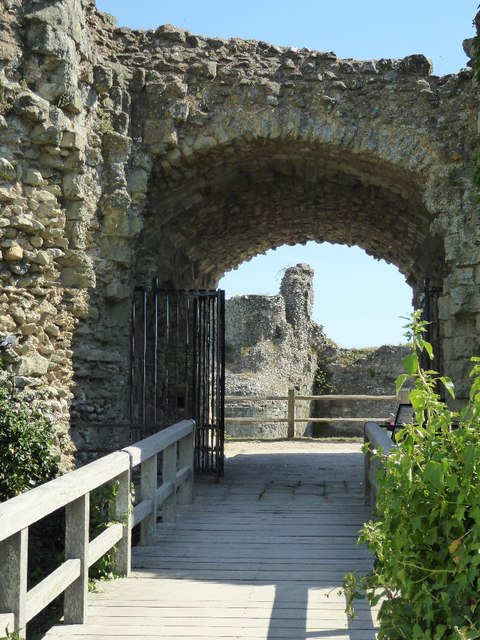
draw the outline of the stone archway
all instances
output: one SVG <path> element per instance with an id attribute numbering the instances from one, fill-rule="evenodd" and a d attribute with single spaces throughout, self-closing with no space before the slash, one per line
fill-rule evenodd
<path id="1" fill-rule="evenodd" d="M 224 272 L 256 254 L 281 244 L 312 240 L 357 244 L 372 255 L 395 263 L 408 279 L 418 304 L 426 281 L 443 291 L 439 301 L 440 333 L 446 369 L 464 396 L 469 357 L 480 349 L 477 325 L 480 317 L 478 235 L 477 215 L 470 196 L 469 172 L 476 143 L 477 98 L 470 70 L 442 78 L 431 75 L 430 62 L 416 54 L 401 60 L 358 61 L 337 59 L 334 54 L 283 48 L 261 42 L 207 39 L 167 25 L 148 32 L 116 28 L 112 18 L 97 11 L 93 0 L 60 0 L 56 3 L 10 0 L 2 33 L 2 102 L 5 107 L 0 126 L 2 153 L 0 197 L 6 212 L 2 223 L 3 333 L 19 330 L 22 336 L 16 367 L 27 383 L 47 382 L 46 396 L 56 413 L 77 425 L 78 442 L 86 449 L 115 444 L 119 423 L 128 423 L 128 367 L 130 295 L 133 287 L 154 275 L 175 287 L 213 287 Z"/>

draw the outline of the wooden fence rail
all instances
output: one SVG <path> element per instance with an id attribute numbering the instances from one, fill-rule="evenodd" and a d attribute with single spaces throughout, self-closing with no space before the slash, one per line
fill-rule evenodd
<path id="1" fill-rule="evenodd" d="M 397 399 L 397 395 L 341 395 L 337 394 L 323 395 L 297 395 L 294 389 L 288 389 L 288 396 L 225 396 L 226 403 L 270 401 L 287 402 L 287 415 L 284 417 L 268 417 L 264 416 L 252 417 L 232 417 L 226 416 L 225 422 L 251 424 L 260 422 L 281 423 L 287 423 L 287 437 L 291 439 L 295 437 L 295 423 L 305 422 L 316 423 L 342 422 L 357 423 L 363 424 L 368 421 L 377 422 L 383 422 L 385 417 L 378 418 L 364 417 L 355 418 L 345 417 L 308 417 L 296 418 L 296 402 L 304 402 L 337 400 L 348 401 L 392 401 Z"/>
<path id="2" fill-rule="evenodd" d="M 108 455 L 83 467 L 0 504 L 0 637 L 6 628 L 18 630 L 21 638 L 26 638 L 26 624 L 64 591 L 64 620 L 66 624 L 85 623 L 89 567 L 116 545 L 115 557 L 117 574 L 129 576 L 131 568 L 131 528 L 141 522 L 140 544 L 148 545 L 154 542 L 158 507 L 162 506 L 162 522 L 174 522 L 177 503 L 191 502 L 193 497 L 194 439 L 195 423 L 191 420 L 185 420 L 128 447 Z M 28 557 L 27 556 L 29 526 L 65 506 L 65 561 L 31 590 L 27 590 Z M 113 479 L 118 482 L 115 522 L 93 540 L 89 540 L 90 492 Z M 140 465 L 140 492 L 138 505 L 131 509 L 131 487 L 132 469 Z M 162 484 L 157 487 L 157 455 L 163 452 L 162 469 Z"/>

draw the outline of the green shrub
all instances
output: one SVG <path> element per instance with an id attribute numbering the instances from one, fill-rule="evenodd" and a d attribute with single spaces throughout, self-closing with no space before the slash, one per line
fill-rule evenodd
<path id="1" fill-rule="evenodd" d="M 23 402 L 10 390 L 4 387 L 0 387 L 0 501 L 8 499 L 53 478 L 58 475 L 59 456 L 56 447 L 56 433 L 53 425 L 38 409 L 30 408 Z"/>
<path id="2" fill-rule="evenodd" d="M 98 536 L 109 526 L 117 522 L 115 511 L 116 509 L 116 498 L 118 494 L 119 485 L 118 481 L 113 481 L 100 486 L 91 493 L 91 501 L 89 531 L 89 536 L 91 540 Z M 94 589 L 95 585 L 98 580 L 108 580 L 117 577 L 115 557 L 116 546 L 105 554 L 92 565 L 89 570 L 89 583 L 90 589 Z"/>
<path id="3" fill-rule="evenodd" d="M 431 345 L 422 339 L 426 323 L 421 321 L 416 311 L 409 330 L 414 352 L 403 360 L 406 372 L 397 380 L 399 388 L 412 376 L 415 385 L 410 394 L 416 424 L 407 425 L 400 433 L 396 448 L 385 458 L 380 451 L 374 454 L 383 458 L 383 470 L 378 477 L 379 488 L 376 519 L 364 524 L 360 537 L 377 556 L 373 573 L 360 581 L 360 586 L 366 588 L 372 605 L 382 600 L 379 616 L 379 639 L 398 640 L 466 640 L 480 637 L 480 358 L 474 358 L 473 379 L 469 402 L 460 413 L 451 412 L 438 393 L 439 383 L 453 395 L 451 382 L 432 371 L 423 371 L 419 365 L 419 355 L 423 351 L 432 356 Z M 349 596 L 354 596 L 358 586 L 357 579 L 350 574 L 346 576 L 345 586 Z"/>

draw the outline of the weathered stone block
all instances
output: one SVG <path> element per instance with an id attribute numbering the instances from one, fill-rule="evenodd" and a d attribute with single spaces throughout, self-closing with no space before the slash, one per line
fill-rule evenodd
<path id="1" fill-rule="evenodd" d="M 15 262 L 23 260 L 24 252 L 21 246 L 15 244 L 15 245 L 8 247 L 2 249 L 2 255 L 3 259 L 7 262 Z"/>
<path id="2" fill-rule="evenodd" d="M 113 132 L 108 132 L 103 135 L 102 146 L 103 155 L 109 162 L 116 163 L 125 163 L 128 159 L 131 147 L 131 143 L 132 141 L 130 137 L 111 131 Z"/>
<path id="3" fill-rule="evenodd" d="M 40 171 L 29 168 L 27 168 L 23 173 L 22 177 L 22 181 L 27 185 L 32 186 L 41 186 L 44 182 L 43 177 Z"/>
<path id="4" fill-rule="evenodd" d="M 85 200 L 87 196 L 85 181 L 85 176 L 73 172 L 64 175 L 63 180 L 63 192 L 65 199 L 69 200 L 78 201 Z"/>
<path id="5" fill-rule="evenodd" d="M 22 357 L 21 357 L 18 363 L 14 368 L 17 375 L 24 376 L 40 377 L 46 374 L 49 368 L 49 361 L 44 357 L 37 353 L 33 353 Z"/>
<path id="6" fill-rule="evenodd" d="M 89 289 L 95 287 L 96 279 L 93 269 L 81 267 L 63 267 L 61 273 L 61 280 L 62 286 L 70 288 Z"/>
<path id="7" fill-rule="evenodd" d="M 112 87 L 113 83 L 113 72 L 111 68 L 107 66 L 99 65 L 95 65 L 93 68 L 93 87 L 98 93 L 102 93 L 108 91 Z"/>
<path id="8" fill-rule="evenodd" d="M 0 179 L 8 181 L 12 181 L 16 179 L 16 170 L 14 166 L 5 158 L 0 158 Z"/>

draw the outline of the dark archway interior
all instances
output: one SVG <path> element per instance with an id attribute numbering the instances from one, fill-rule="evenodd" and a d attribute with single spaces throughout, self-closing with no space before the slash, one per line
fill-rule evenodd
<path id="1" fill-rule="evenodd" d="M 423 186 L 419 177 L 373 158 L 330 149 L 323 146 L 284 141 L 256 141 L 250 144 L 218 148 L 208 154 L 194 155 L 182 164 L 167 171 L 160 164 L 154 168 L 144 234 L 140 240 L 137 262 L 137 277 L 142 281 L 159 274 L 165 285 L 180 287 L 215 286 L 224 273 L 256 255 L 284 244 L 297 244 L 311 240 L 359 246 L 371 255 L 395 264 L 418 292 L 426 278 L 437 283 L 443 274 L 437 266 L 443 262 L 443 243 L 431 237 L 430 225 L 433 219 L 422 203 Z"/>

